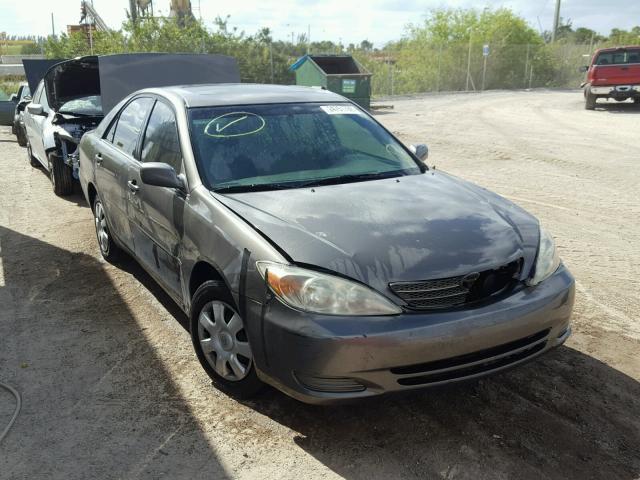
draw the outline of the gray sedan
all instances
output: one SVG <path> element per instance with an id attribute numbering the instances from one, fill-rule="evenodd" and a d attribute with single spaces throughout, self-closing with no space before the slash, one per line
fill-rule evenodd
<path id="1" fill-rule="evenodd" d="M 219 388 L 240 398 L 256 394 L 265 382 L 304 402 L 325 403 L 444 384 L 474 378 L 526 362 L 563 343 L 570 334 L 570 319 L 574 298 L 574 279 L 558 258 L 553 239 L 532 216 L 500 196 L 426 165 L 426 146 L 406 147 L 367 113 L 339 95 L 316 88 L 230 84 L 160 88 L 135 92 L 115 107 L 95 130 L 83 136 L 80 146 L 80 181 L 92 209 L 100 252 L 110 262 L 127 251 L 148 271 L 189 316 L 192 341 L 201 364 Z"/>

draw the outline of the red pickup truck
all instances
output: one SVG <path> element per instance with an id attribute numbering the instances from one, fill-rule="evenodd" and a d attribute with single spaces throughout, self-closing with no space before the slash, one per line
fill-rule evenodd
<path id="1" fill-rule="evenodd" d="M 597 50 L 592 59 L 590 66 L 582 68 L 587 72 L 587 81 L 581 85 L 584 89 L 585 109 L 594 110 L 597 98 L 611 98 L 617 101 L 622 101 L 632 98 L 635 104 L 640 104 L 640 46 L 628 46 L 626 47 L 606 48 Z"/>

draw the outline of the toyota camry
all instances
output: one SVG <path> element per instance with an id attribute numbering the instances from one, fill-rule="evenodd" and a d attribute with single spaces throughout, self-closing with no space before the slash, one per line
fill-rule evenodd
<path id="1" fill-rule="evenodd" d="M 574 280 L 559 258 L 552 236 L 533 216 L 508 200 L 464 180 L 427 166 L 427 146 L 406 146 L 363 109 L 335 93 L 316 88 L 241 84 L 217 84 L 140 90 L 121 101 L 94 130 L 83 136 L 80 145 L 80 181 L 92 209 L 99 248 L 104 259 L 112 261 L 125 253 L 134 257 L 189 316 L 191 337 L 199 361 L 217 387 L 240 398 L 255 395 L 266 382 L 303 402 L 324 403 L 439 385 L 479 377 L 527 362 L 563 343 L 570 334 L 570 319 L 574 297 Z"/>

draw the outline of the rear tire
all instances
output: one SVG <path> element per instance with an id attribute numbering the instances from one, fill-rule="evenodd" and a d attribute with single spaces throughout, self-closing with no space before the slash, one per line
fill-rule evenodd
<path id="1" fill-rule="evenodd" d="M 93 202 L 92 209 L 94 216 L 94 222 L 96 230 L 96 235 L 101 255 L 108 263 L 116 263 L 124 258 L 124 251 L 116 244 L 111 234 L 107 223 L 105 210 L 100 198 L 96 195 Z"/>
<path id="2" fill-rule="evenodd" d="M 588 110 L 594 110 L 596 106 L 596 102 L 597 98 L 595 95 L 590 92 L 590 89 L 586 89 L 585 92 L 585 109 Z"/>
<path id="3" fill-rule="evenodd" d="M 249 343 L 244 321 L 239 315 L 232 297 L 223 282 L 211 280 L 204 283 L 196 290 L 192 302 L 190 324 L 192 342 L 198 358 L 202 366 L 212 380 L 215 387 L 235 398 L 246 399 L 256 396 L 264 386 L 257 374 Z"/>
<path id="4" fill-rule="evenodd" d="M 47 155 L 48 163 L 49 173 L 53 188 L 55 194 L 59 196 L 67 196 L 73 193 L 73 179 L 72 170 L 66 165 L 60 157 L 53 152 L 51 152 Z"/>

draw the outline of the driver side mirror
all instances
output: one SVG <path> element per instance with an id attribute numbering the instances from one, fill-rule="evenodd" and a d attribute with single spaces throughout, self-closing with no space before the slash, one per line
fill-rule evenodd
<path id="1" fill-rule="evenodd" d="M 425 161 L 427 160 L 429 151 L 427 145 L 425 144 L 418 144 L 416 145 L 410 145 L 409 148 L 414 155 L 420 160 L 424 162 Z"/>
<path id="2" fill-rule="evenodd" d="M 11 95 L 9 100 L 14 103 L 17 102 L 18 98 L 17 93 L 16 95 L 15 93 Z"/>
<path id="3" fill-rule="evenodd" d="M 579 69 L 580 72 L 584 73 L 588 71 L 589 70 L 589 66 L 581 66 Z"/>
<path id="4" fill-rule="evenodd" d="M 44 114 L 43 107 L 41 104 L 30 103 L 27 107 L 28 112 L 33 115 L 42 115 Z"/>
<path id="5" fill-rule="evenodd" d="M 170 188 L 175 188 L 186 192 L 186 185 L 183 177 L 177 174 L 173 167 L 165 163 L 156 162 L 143 163 L 140 169 L 140 178 L 143 183 L 149 185 Z"/>

